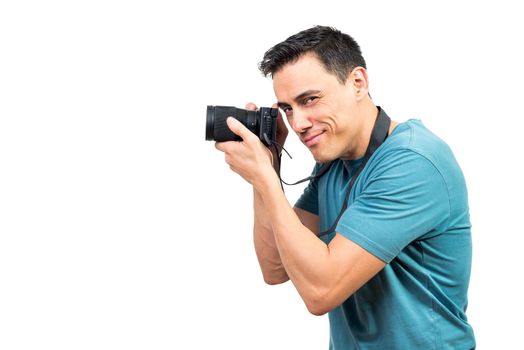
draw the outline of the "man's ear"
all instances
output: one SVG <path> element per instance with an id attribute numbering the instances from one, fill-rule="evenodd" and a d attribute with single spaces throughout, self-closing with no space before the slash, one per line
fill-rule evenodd
<path id="1" fill-rule="evenodd" d="M 356 96 L 357 100 L 360 100 L 367 96 L 368 96 L 369 86 L 368 75 L 366 69 L 360 66 L 358 66 L 351 71 L 349 75 L 347 83 L 351 84 L 355 91 Z"/>

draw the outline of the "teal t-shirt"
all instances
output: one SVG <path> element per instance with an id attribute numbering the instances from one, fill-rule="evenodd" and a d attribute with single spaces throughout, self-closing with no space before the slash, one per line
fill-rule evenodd
<path id="1" fill-rule="evenodd" d="M 462 173 L 449 147 L 416 119 L 399 124 L 373 155 L 355 183 L 346 209 L 335 230 L 386 263 L 386 267 L 339 306 L 329 312 L 330 330 L 330 349 L 424 350 L 475 349 L 474 334 L 465 314 L 467 306 L 467 294 L 470 275 L 472 247 L 466 184 Z M 350 161 L 337 160 L 326 174 L 310 183 L 295 205 L 319 216 L 321 232 L 330 228 L 340 212 L 351 177 L 362 160 Z M 333 233 L 322 238 L 327 244 L 334 237 Z"/>

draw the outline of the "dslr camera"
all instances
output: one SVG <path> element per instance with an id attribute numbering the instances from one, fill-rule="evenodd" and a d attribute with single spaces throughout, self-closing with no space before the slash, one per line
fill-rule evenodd
<path id="1" fill-rule="evenodd" d="M 206 140 L 222 142 L 225 141 L 241 141 L 242 139 L 231 131 L 227 125 L 226 120 L 229 116 L 233 117 L 238 120 L 259 138 L 268 148 L 272 143 L 276 141 L 276 136 L 278 109 L 266 107 L 262 107 L 255 111 L 226 106 L 214 106 L 208 105 L 206 119 Z"/>

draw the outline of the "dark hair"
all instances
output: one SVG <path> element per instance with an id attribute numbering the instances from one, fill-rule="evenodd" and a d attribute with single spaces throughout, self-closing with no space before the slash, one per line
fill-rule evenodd
<path id="1" fill-rule="evenodd" d="M 313 52 L 323 64 L 327 71 L 335 75 L 341 83 L 345 83 L 347 78 L 348 73 L 358 66 L 366 68 L 366 64 L 358 44 L 352 37 L 334 28 L 325 26 L 316 26 L 309 29 L 304 30 L 288 38 L 284 41 L 274 46 L 265 53 L 263 59 L 259 64 L 259 68 L 265 77 L 272 76 L 286 64 L 297 60 L 306 53 Z"/>

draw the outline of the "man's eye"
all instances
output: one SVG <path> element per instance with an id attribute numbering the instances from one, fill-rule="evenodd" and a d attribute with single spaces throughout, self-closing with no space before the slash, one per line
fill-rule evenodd
<path id="1" fill-rule="evenodd" d="M 309 104 L 311 103 L 319 97 L 316 96 L 311 96 L 309 97 L 304 100 L 304 104 Z"/>
<path id="2" fill-rule="evenodd" d="M 283 111 L 286 115 L 291 113 L 292 111 L 291 107 L 285 107 L 281 109 L 283 110 Z"/>

